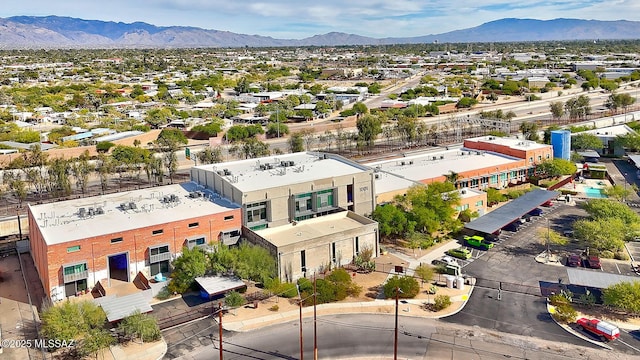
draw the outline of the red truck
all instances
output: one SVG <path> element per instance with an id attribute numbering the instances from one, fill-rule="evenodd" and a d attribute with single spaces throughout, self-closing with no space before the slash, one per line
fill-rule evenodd
<path id="1" fill-rule="evenodd" d="M 597 336 L 603 341 L 611 341 L 616 339 L 620 336 L 620 332 L 618 328 L 614 325 L 607 322 L 596 319 L 579 318 L 576 322 L 579 330 L 585 330 Z"/>

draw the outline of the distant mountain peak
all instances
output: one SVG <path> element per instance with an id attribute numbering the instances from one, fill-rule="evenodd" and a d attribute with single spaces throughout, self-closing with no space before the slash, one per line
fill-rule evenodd
<path id="1" fill-rule="evenodd" d="M 410 37 L 393 37 L 380 39 L 335 31 L 298 40 L 292 39 L 278 39 L 266 36 L 239 34 L 233 32 L 182 26 L 161 27 L 143 22 L 128 23 L 96 20 L 89 20 L 60 16 L 15 16 L 0 20 L 0 45 L 4 48 L 73 48 L 125 47 L 129 48 L 170 47 L 235 47 L 310 46 L 367 45 L 379 45 L 404 43 L 459 42 L 499 42 L 600 39 L 640 39 L 640 22 L 623 20 L 611 21 L 587 20 L 562 18 L 550 20 L 507 18 L 491 21 L 475 27 L 438 34 Z"/>

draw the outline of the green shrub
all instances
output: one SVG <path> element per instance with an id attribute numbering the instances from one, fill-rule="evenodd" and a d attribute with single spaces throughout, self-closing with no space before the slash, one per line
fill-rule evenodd
<path id="1" fill-rule="evenodd" d="M 606 250 L 602 250 L 599 255 L 601 258 L 612 259 L 613 259 L 615 255 L 612 251 Z"/>
<path id="2" fill-rule="evenodd" d="M 549 303 L 554 306 L 558 306 L 564 304 L 570 304 L 570 300 L 566 294 L 562 293 L 560 294 L 556 294 L 549 296 Z"/>
<path id="3" fill-rule="evenodd" d="M 274 312 L 280 311 L 279 310 L 279 306 L 276 304 L 272 306 L 267 310 Z"/>
<path id="4" fill-rule="evenodd" d="M 434 311 L 439 311 L 444 309 L 450 306 L 451 304 L 451 300 L 449 296 L 447 295 L 436 295 L 434 299 L 434 302 L 433 307 Z"/>
<path id="5" fill-rule="evenodd" d="M 401 290 L 397 297 L 404 298 L 413 298 L 419 293 L 420 289 L 420 285 L 418 281 L 414 278 L 410 276 L 404 276 L 400 277 L 395 275 L 385 283 L 383 287 L 383 291 L 386 298 L 394 298 L 396 295 L 396 289 L 398 288 Z"/>
<path id="6" fill-rule="evenodd" d="M 232 308 L 241 306 L 245 304 L 246 303 L 246 299 L 239 293 L 235 291 L 231 291 L 226 295 L 224 299 L 225 301 L 225 305 Z"/>
<path id="7" fill-rule="evenodd" d="M 567 304 L 561 304 L 555 307 L 555 312 L 551 315 L 557 322 L 564 323 L 571 323 L 576 321 L 577 316 L 577 312 L 570 304 L 566 303 Z"/>
<path id="8" fill-rule="evenodd" d="M 623 251 L 617 251 L 615 254 L 615 259 L 620 260 L 629 260 L 629 256 L 627 252 L 622 250 Z"/>
<path id="9" fill-rule="evenodd" d="M 147 314 L 142 314 L 138 312 L 124 318 L 118 326 L 118 329 L 128 336 L 133 336 L 145 342 L 150 342 L 159 340 L 161 337 L 161 333 L 156 318 Z"/>
<path id="10" fill-rule="evenodd" d="M 165 300 L 171 297 L 172 295 L 170 291 L 168 290 L 167 286 L 165 286 L 156 294 L 155 298 L 159 300 Z"/>
<path id="11" fill-rule="evenodd" d="M 296 287 L 296 284 L 292 283 L 283 283 L 277 278 L 273 278 L 265 281 L 265 288 L 272 292 L 275 295 L 287 298 L 292 298 L 298 295 L 298 291 Z"/>
<path id="12" fill-rule="evenodd" d="M 102 142 L 98 142 L 96 145 L 96 151 L 98 151 L 100 153 L 104 153 L 108 152 L 110 148 L 115 146 L 115 144 L 111 142 L 104 141 Z"/>

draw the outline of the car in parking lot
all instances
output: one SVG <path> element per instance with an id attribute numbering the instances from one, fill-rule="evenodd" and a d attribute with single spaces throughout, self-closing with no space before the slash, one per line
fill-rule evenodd
<path id="1" fill-rule="evenodd" d="M 490 243 L 485 240 L 482 236 L 475 235 L 473 236 L 465 236 L 464 239 L 466 243 L 470 246 L 482 249 L 487 250 L 493 247 L 495 245 L 492 243 Z"/>
<path id="2" fill-rule="evenodd" d="M 566 265 L 572 267 L 580 267 L 582 264 L 582 259 L 580 255 L 574 254 L 570 254 L 567 258 L 567 260 Z"/>
<path id="3" fill-rule="evenodd" d="M 461 259 L 466 260 L 472 257 L 471 251 L 463 247 L 459 247 L 461 248 L 451 249 L 446 252 L 447 255 Z"/>
<path id="4" fill-rule="evenodd" d="M 545 203 L 541 204 L 541 206 L 546 207 L 551 207 L 553 206 L 553 202 L 550 200 L 546 201 Z"/>
<path id="5" fill-rule="evenodd" d="M 504 227 L 503 226 L 503 230 L 505 230 L 515 232 L 518 230 L 521 224 L 519 221 L 515 221 L 511 223 Z"/>
<path id="6" fill-rule="evenodd" d="M 528 212 L 529 215 L 534 216 L 541 216 L 543 214 L 543 210 L 539 208 L 536 208 Z"/>
<path id="7" fill-rule="evenodd" d="M 597 269 L 601 269 L 601 264 L 600 260 L 598 256 L 590 255 L 585 259 L 585 266 L 589 268 Z"/>
<path id="8" fill-rule="evenodd" d="M 459 266 L 458 265 L 457 261 L 453 258 L 449 256 L 443 256 L 441 257 L 432 261 L 432 265 L 438 266 L 439 265 L 447 266 L 448 265 L 455 266 Z"/>

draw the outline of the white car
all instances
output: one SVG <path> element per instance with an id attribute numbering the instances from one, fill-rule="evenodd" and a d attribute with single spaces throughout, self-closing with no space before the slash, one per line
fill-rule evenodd
<path id="1" fill-rule="evenodd" d="M 443 256 L 443 257 L 433 260 L 432 263 L 434 265 L 447 265 L 458 266 L 458 262 L 453 257 L 447 256 Z"/>

